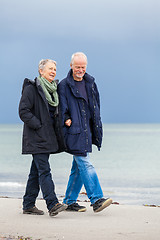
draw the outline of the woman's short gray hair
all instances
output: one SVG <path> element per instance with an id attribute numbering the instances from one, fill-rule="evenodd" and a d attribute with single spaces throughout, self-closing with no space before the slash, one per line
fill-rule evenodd
<path id="1" fill-rule="evenodd" d="M 43 70 L 45 66 L 48 62 L 51 62 L 55 64 L 55 67 L 57 63 L 56 62 L 56 61 L 49 59 L 43 59 L 41 60 L 40 61 L 38 67 L 38 72 L 41 68 Z"/>
<path id="2" fill-rule="evenodd" d="M 82 52 L 77 52 L 75 53 L 71 56 L 71 65 L 73 65 L 74 59 L 76 56 L 83 56 L 86 60 L 87 63 L 87 56 Z"/>

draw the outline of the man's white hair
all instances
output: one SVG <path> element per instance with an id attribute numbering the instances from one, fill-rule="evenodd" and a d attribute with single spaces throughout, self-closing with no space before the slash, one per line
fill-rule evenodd
<path id="1" fill-rule="evenodd" d="M 40 61 L 38 67 L 38 72 L 41 68 L 43 70 L 45 66 L 48 62 L 51 62 L 55 64 L 55 67 L 57 63 L 56 62 L 56 61 L 49 59 L 43 59 L 41 60 Z"/>
<path id="2" fill-rule="evenodd" d="M 78 52 L 74 53 L 71 57 L 71 65 L 73 65 L 74 59 L 76 56 L 83 56 L 86 60 L 86 61 L 88 64 L 87 57 L 83 52 Z"/>

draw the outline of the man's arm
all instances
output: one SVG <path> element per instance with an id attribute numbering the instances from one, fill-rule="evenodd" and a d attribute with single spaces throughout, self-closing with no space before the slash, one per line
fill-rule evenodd
<path id="1" fill-rule="evenodd" d="M 67 98 L 66 99 L 66 94 L 64 84 L 61 84 L 61 82 L 58 86 L 58 93 L 60 101 L 60 104 L 62 116 L 63 122 L 66 126 L 70 127 L 72 122 L 69 112 Z"/>
<path id="2" fill-rule="evenodd" d="M 99 110 L 100 108 L 100 98 L 98 89 L 96 83 L 94 83 L 94 87 L 95 91 L 96 95 L 95 93 L 96 97 L 95 95 L 96 99 L 96 100 L 98 104 Z"/>

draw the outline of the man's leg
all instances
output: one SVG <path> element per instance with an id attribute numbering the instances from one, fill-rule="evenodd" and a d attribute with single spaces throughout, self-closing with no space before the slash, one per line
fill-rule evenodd
<path id="1" fill-rule="evenodd" d="M 88 198 L 90 199 L 92 205 L 93 204 L 97 201 L 97 200 L 102 198 L 103 197 L 103 193 L 101 188 L 97 174 L 94 167 L 93 166 L 90 162 L 89 159 L 89 155 L 88 153 L 86 157 L 80 156 L 73 156 L 76 158 L 74 158 L 77 164 L 79 172 L 80 175 L 86 190 Z"/>
<path id="2" fill-rule="evenodd" d="M 75 158 L 73 155 L 73 161 L 70 175 L 68 183 L 66 192 L 65 197 L 63 201 L 65 203 L 69 205 L 71 205 L 71 204 L 76 202 L 81 189 L 83 184 L 81 178 L 77 164 L 75 160 Z"/>

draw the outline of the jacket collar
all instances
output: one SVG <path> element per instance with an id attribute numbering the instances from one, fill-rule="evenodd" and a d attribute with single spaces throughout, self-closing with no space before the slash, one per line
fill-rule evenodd
<path id="1" fill-rule="evenodd" d="M 35 84 L 40 95 L 45 103 L 46 106 L 49 112 L 49 108 L 48 103 L 42 88 L 40 84 L 40 80 L 39 82 L 38 78 L 35 78 Z"/>
<path id="2" fill-rule="evenodd" d="M 75 83 L 75 82 L 72 75 L 72 69 L 70 69 L 69 73 L 68 71 L 67 79 L 67 83 L 71 89 L 72 93 L 76 96 L 74 97 L 80 97 L 79 91 L 78 93 Z M 95 80 L 94 77 L 93 77 L 87 73 L 86 72 L 83 78 L 85 80 L 86 84 L 87 85 L 91 85 L 93 84 Z"/>

